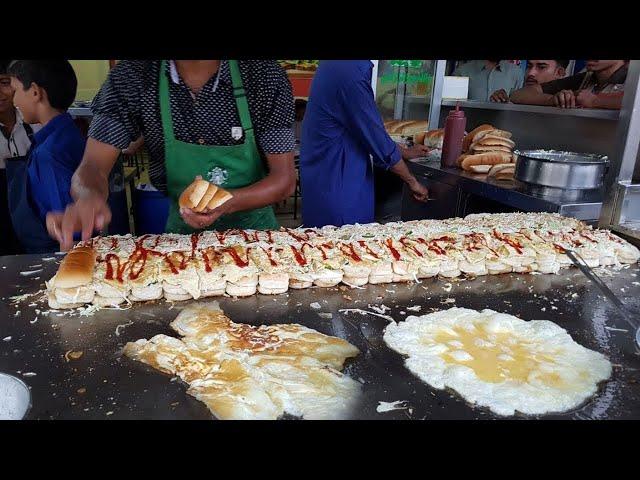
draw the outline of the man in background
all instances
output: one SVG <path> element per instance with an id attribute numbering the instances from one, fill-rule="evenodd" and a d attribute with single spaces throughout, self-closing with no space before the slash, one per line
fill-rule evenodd
<path id="1" fill-rule="evenodd" d="M 510 98 L 513 103 L 536 105 L 555 106 L 561 108 L 589 108 L 620 109 L 624 90 L 628 67 L 628 60 L 587 60 L 586 71 L 572 76 L 540 84 L 528 85 L 512 94 Z"/>
<path id="2" fill-rule="evenodd" d="M 477 101 L 490 101 L 492 94 L 499 90 L 503 90 L 509 94 L 513 91 L 522 87 L 524 76 L 521 68 L 518 66 L 505 60 L 471 60 L 457 67 L 453 74 L 455 76 L 469 77 L 469 99 Z"/>
<path id="3" fill-rule="evenodd" d="M 543 84 L 555 80 L 560 79 L 565 77 L 569 60 L 527 60 L 524 85 L 526 86 Z M 499 89 L 491 95 L 490 100 L 494 102 L 507 103 L 510 101 L 509 94 L 503 89 Z"/>
<path id="4" fill-rule="evenodd" d="M 427 201 L 428 191 L 409 170 L 404 160 L 423 156 L 428 150 L 423 144 L 407 148 L 395 143 L 387 133 L 377 107 L 371 85 L 373 64 L 370 60 L 356 60 L 350 61 L 328 60 L 321 62 L 312 82 L 309 99 L 302 128 L 300 167 L 302 191 L 302 218 L 305 226 L 314 227 L 374 222 L 374 165 L 391 171 L 404 181 L 416 200 Z"/>

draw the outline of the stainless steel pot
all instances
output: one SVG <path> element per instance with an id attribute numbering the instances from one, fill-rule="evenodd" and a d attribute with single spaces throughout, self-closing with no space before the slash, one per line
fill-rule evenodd
<path id="1" fill-rule="evenodd" d="M 518 156 L 515 171 L 515 179 L 534 185 L 568 189 L 596 189 L 602 186 L 604 174 L 608 168 L 608 157 L 594 154 L 587 154 L 550 150 L 529 150 L 521 151 L 515 150 L 514 152 Z"/>

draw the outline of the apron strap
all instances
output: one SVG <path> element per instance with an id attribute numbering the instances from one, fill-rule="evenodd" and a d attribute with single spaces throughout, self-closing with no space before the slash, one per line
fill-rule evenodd
<path id="1" fill-rule="evenodd" d="M 171 116 L 170 101 L 168 81 L 166 73 L 166 60 L 161 61 L 159 76 L 159 92 L 160 114 L 163 131 L 165 140 L 169 139 L 174 140 L 174 133 L 173 124 Z"/>
<path id="2" fill-rule="evenodd" d="M 247 135 L 253 135 L 253 128 L 246 95 L 241 76 L 237 60 L 228 60 L 232 81 L 234 95 L 242 127 Z"/>

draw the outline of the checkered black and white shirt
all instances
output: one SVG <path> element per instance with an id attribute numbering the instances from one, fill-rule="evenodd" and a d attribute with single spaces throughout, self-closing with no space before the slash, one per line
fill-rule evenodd
<path id="1" fill-rule="evenodd" d="M 161 61 L 123 60 L 114 67 L 92 104 L 93 119 L 89 131 L 89 137 L 123 150 L 133 141 L 143 134 L 146 147 L 150 155 L 150 181 L 161 191 L 166 192 L 166 174 L 164 158 L 164 136 L 160 116 L 158 79 Z M 241 126 L 234 98 L 230 70 L 228 61 L 222 61 L 218 73 L 212 77 L 195 96 L 179 76 L 172 61 L 166 63 L 166 74 L 169 79 L 169 94 L 175 137 L 180 141 L 204 145 L 236 145 L 244 142 L 244 137 L 236 140 L 232 137 L 232 128 Z M 276 154 L 293 151 L 295 146 L 293 127 L 295 116 L 291 85 L 284 70 L 274 61 L 247 60 L 238 62 L 259 150 L 263 153 Z"/>

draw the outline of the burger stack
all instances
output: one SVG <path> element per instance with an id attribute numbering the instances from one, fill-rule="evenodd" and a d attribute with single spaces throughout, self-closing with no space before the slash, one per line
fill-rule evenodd
<path id="1" fill-rule="evenodd" d="M 466 135 L 463 141 L 463 153 L 458 160 L 458 164 L 463 170 L 475 173 L 489 174 L 499 179 L 513 178 L 516 156 L 513 152 L 515 144 L 511 139 L 511 132 L 498 129 L 488 124 L 483 124 Z"/>

